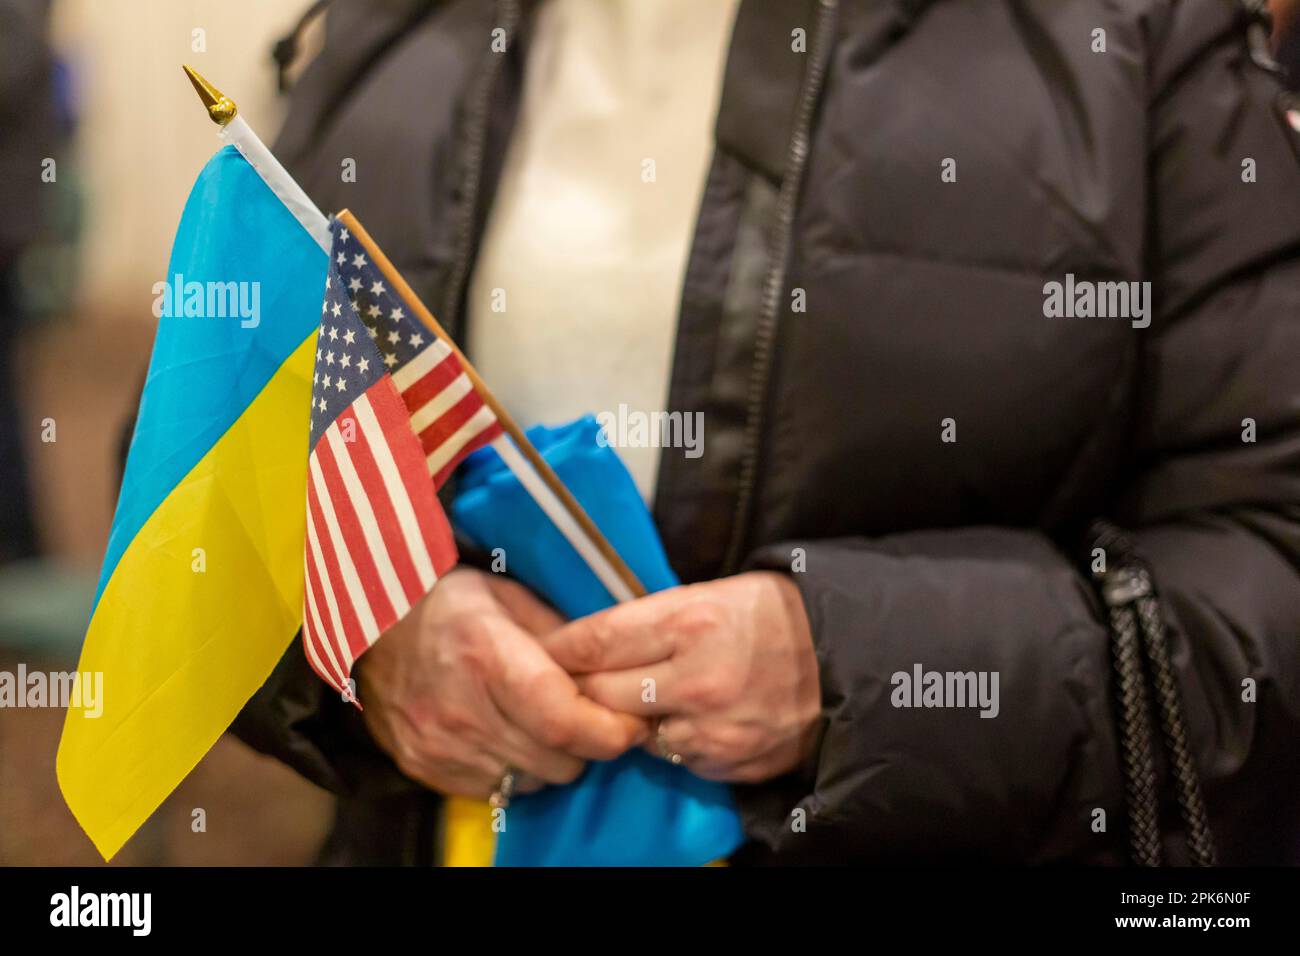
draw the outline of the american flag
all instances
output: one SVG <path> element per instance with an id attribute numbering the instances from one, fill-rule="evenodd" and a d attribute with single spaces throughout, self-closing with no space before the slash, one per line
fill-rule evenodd
<path id="1" fill-rule="evenodd" d="M 415 316 L 415 309 L 394 290 L 388 288 L 382 274 L 355 237 L 336 220 L 331 227 L 333 238 L 333 263 L 345 283 L 347 295 L 377 347 L 411 415 L 411 426 L 420 438 L 436 488 L 441 488 L 459 463 L 473 451 L 500 436 L 503 430 L 490 408 L 486 406 L 451 348 L 427 330 Z"/>
<path id="2" fill-rule="evenodd" d="M 469 380 L 454 352 L 420 323 L 411 307 L 391 288 L 348 229 L 332 221 L 332 252 L 323 305 L 313 382 L 307 516 L 303 643 L 309 661 L 319 676 L 351 699 L 353 662 L 412 607 L 457 560 L 454 541 L 436 492 L 465 455 L 501 434 L 500 425 Z"/>

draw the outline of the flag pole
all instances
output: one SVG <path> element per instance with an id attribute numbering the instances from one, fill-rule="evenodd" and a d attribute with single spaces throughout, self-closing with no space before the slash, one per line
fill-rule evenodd
<path id="1" fill-rule="evenodd" d="M 454 352 L 474 387 L 494 414 L 513 443 L 513 448 L 504 442 L 493 445 L 533 497 L 553 497 L 610 566 L 628 593 L 620 594 L 611 589 L 611 595 L 620 601 L 646 595 L 645 588 L 557 475 L 494 395 L 448 333 L 443 328 L 370 235 L 350 211 L 346 209 L 337 214 L 337 218 L 355 236 L 393 288 L 412 306 L 421 322 Z M 540 488 L 519 465 L 527 464 L 543 484 Z M 538 503 L 555 522 L 556 516 L 539 498 Z M 520 462 L 516 457 L 521 453 L 524 461 Z"/>
<path id="2" fill-rule="evenodd" d="M 183 64 L 183 69 L 207 110 L 211 119 L 221 128 L 220 137 L 239 151 L 296 219 L 328 255 L 331 243 L 328 220 L 311 200 L 239 114 L 235 102 L 214 87 L 192 67 Z"/>
<path id="3" fill-rule="evenodd" d="M 646 595 L 645 587 L 498 401 L 456 345 L 374 241 L 347 209 L 337 216 L 355 234 L 392 286 L 406 297 L 425 326 L 449 346 L 459 358 L 471 382 L 502 425 L 510 440 L 494 440 L 493 446 L 546 515 L 581 556 L 614 599 L 619 602 Z M 220 126 L 222 139 L 235 146 L 328 256 L 331 242 L 328 220 L 238 113 L 236 104 L 190 66 L 182 67 L 213 122 Z"/>

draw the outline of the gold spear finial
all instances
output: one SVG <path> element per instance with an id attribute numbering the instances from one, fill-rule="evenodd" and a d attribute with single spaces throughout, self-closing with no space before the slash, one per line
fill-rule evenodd
<path id="1" fill-rule="evenodd" d="M 220 126 L 225 126 L 237 115 L 237 107 L 233 100 L 223 94 L 213 86 L 193 68 L 187 65 L 183 65 L 184 70 L 206 108 L 212 120 Z"/>

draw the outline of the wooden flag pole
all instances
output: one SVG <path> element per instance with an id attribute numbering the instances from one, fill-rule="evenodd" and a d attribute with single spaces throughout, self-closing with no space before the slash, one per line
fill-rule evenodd
<path id="1" fill-rule="evenodd" d="M 423 324 L 452 350 L 460 361 L 468 378 L 529 464 L 608 563 L 634 597 L 646 595 L 645 587 L 591 519 L 563 482 L 533 445 L 481 378 L 454 341 L 442 327 L 365 229 L 347 209 L 337 213 L 337 218 L 355 236 L 393 288 L 410 304 Z"/>

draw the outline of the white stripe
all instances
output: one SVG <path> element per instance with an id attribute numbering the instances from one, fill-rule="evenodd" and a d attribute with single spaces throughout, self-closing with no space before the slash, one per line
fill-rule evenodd
<path id="1" fill-rule="evenodd" d="M 309 618 L 304 618 L 302 632 L 305 651 L 316 673 L 324 680 L 337 690 L 341 690 L 339 679 L 334 671 L 325 666 L 316 648 L 316 642 L 320 640 Z"/>
<path id="2" fill-rule="evenodd" d="M 440 444 L 427 458 L 430 474 L 435 475 L 463 449 L 473 439 L 497 421 L 490 408 L 483 406 L 455 432 Z"/>
<path id="3" fill-rule="evenodd" d="M 337 519 L 317 455 L 312 455 L 309 460 L 311 475 L 316 488 L 317 498 L 334 550 L 345 587 L 350 598 L 366 643 L 370 645 L 378 636 L 378 628 Z M 337 428 L 337 421 L 328 427 Z"/>
<path id="4" fill-rule="evenodd" d="M 307 592 L 308 608 L 312 614 L 312 631 L 316 633 L 316 641 L 325 651 L 325 657 L 329 657 L 329 668 L 339 680 L 346 680 L 351 673 L 352 649 L 345 645 L 335 658 L 334 650 L 338 647 L 325 631 L 325 623 L 321 621 L 320 604 L 314 591 L 308 587 Z M 348 662 L 345 667 L 339 658 L 346 658 Z M 328 591 L 330 583 L 320 585 Z M 342 685 L 338 689 L 342 691 Z"/>
<path id="5" fill-rule="evenodd" d="M 309 510 L 306 524 L 308 541 L 334 631 L 333 638 L 321 631 L 322 643 L 330 657 L 334 661 L 331 645 L 342 654 L 343 665 L 340 669 L 341 673 L 350 673 L 353 661 L 331 585 L 318 539 L 314 520 Z"/>
<path id="6" fill-rule="evenodd" d="M 326 631 L 319 612 L 316 595 L 310 583 L 310 577 L 305 577 L 306 586 L 305 591 L 306 606 L 309 613 L 317 641 L 324 651 L 329 660 L 331 669 L 325 668 L 339 679 L 346 678 L 347 674 L 335 656 L 331 646 L 331 641 Z M 322 578 L 323 586 L 328 587 L 328 579 Z M 318 563 L 318 577 L 321 571 Z M 315 657 L 319 662 L 319 654 Z M 309 517 L 309 532 L 311 522 Z M 338 689 L 342 690 L 341 685 Z"/>
<path id="7" fill-rule="evenodd" d="M 390 603 L 399 619 L 405 615 L 410 606 L 406 598 L 366 492 L 352 462 L 347 449 L 337 429 L 329 428 L 325 433 L 350 500 L 357 513 L 367 545 Z"/>
<path id="8" fill-rule="evenodd" d="M 430 588 L 437 579 L 430 555 L 420 533 L 417 518 L 398 469 L 367 396 L 363 394 L 353 405 L 354 413 L 369 446 L 388 493 L 406 542 L 408 550 L 424 590 Z"/>
<path id="9" fill-rule="evenodd" d="M 417 435 L 456 405 L 464 396 L 474 389 L 467 374 L 462 373 L 425 404 L 411 414 L 411 427 Z"/>
<path id="10" fill-rule="evenodd" d="M 417 382 L 451 353 L 451 348 L 440 339 L 436 338 L 430 345 L 392 375 L 392 379 L 399 392 L 403 392 L 409 387 Z"/>
<path id="11" fill-rule="evenodd" d="M 331 237 L 328 222 L 325 217 L 247 124 L 241 116 L 236 115 L 220 132 L 220 137 L 235 146 L 286 208 L 312 237 L 329 257 L 331 251 Z"/>
<path id="12" fill-rule="evenodd" d="M 318 638 L 310 617 L 305 614 L 302 631 L 305 651 L 314 669 L 318 675 L 337 690 L 342 691 L 336 673 L 324 666 L 315 646 L 315 642 Z M 308 582 L 304 601 L 305 605 L 310 599 L 310 584 Z"/>
<path id="13" fill-rule="evenodd" d="M 554 525 L 579 554 L 614 599 L 619 602 L 630 601 L 635 597 L 626 584 L 618 575 L 610 563 L 528 461 L 504 433 L 491 443 L 503 460 Z"/>

